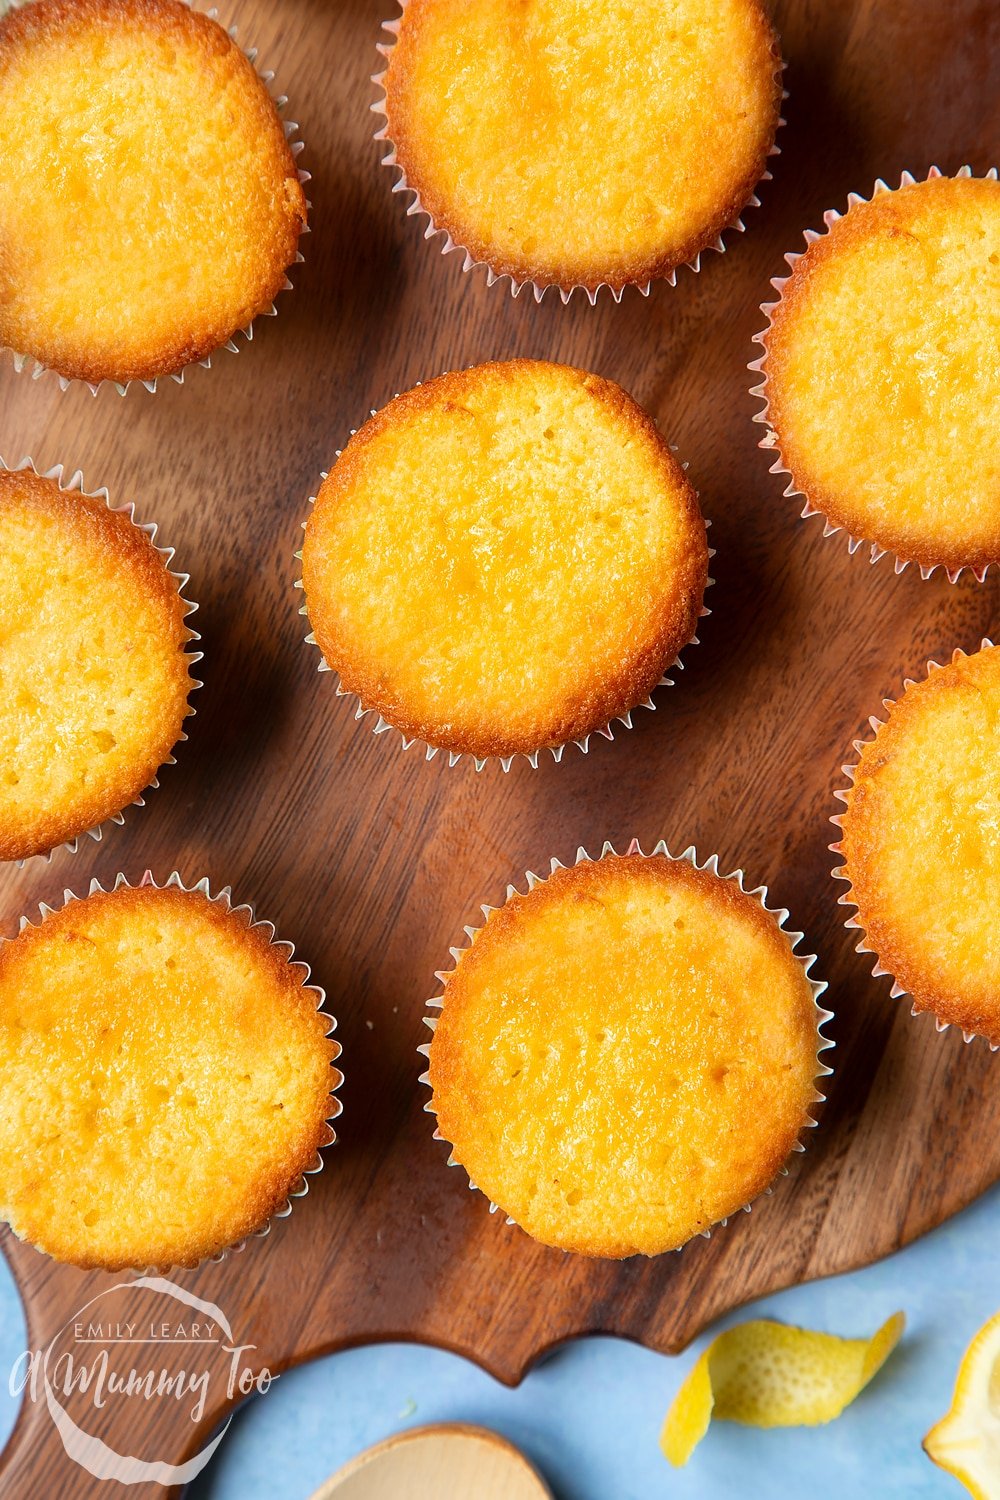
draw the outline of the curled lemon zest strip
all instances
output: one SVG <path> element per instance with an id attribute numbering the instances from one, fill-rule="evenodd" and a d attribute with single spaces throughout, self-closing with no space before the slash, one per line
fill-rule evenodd
<path id="1" fill-rule="evenodd" d="M 708 1346 L 683 1382 L 665 1418 L 660 1441 L 663 1453 L 674 1466 L 684 1466 L 707 1431 L 712 1416 L 762 1428 L 822 1424 L 836 1418 L 870 1381 L 900 1340 L 906 1322 L 903 1312 L 896 1312 L 868 1339 L 849 1339 L 766 1320 L 751 1321 L 724 1331 Z"/>

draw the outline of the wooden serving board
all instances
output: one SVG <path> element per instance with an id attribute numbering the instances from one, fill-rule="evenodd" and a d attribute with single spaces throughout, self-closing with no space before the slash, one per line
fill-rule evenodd
<path id="1" fill-rule="evenodd" d="M 513 1384 L 543 1352 L 577 1334 L 610 1331 L 673 1352 L 718 1314 L 758 1294 L 867 1263 L 896 1249 L 967 1204 L 1000 1175 L 1000 1105 L 996 1059 L 893 1002 L 843 929 L 827 848 L 839 766 L 868 715 L 931 655 L 974 645 L 997 624 L 998 585 L 894 575 L 798 518 L 757 444 L 746 366 L 770 279 L 826 208 L 904 169 L 985 170 L 1000 159 L 1000 7 L 991 0 L 790 0 L 777 6 L 790 94 L 772 181 L 727 252 L 645 298 L 516 300 L 424 242 L 372 143 L 375 47 L 387 0 L 239 0 L 240 34 L 276 72 L 306 139 L 314 231 L 277 319 L 259 321 L 252 346 L 156 393 L 69 390 L 0 368 L 0 453 L 82 468 L 88 484 L 136 501 L 189 572 L 206 654 L 190 737 L 158 791 L 100 844 L 0 872 L 0 927 L 13 934 L 20 913 L 98 874 L 209 876 L 278 924 L 327 988 L 345 1052 L 340 1141 L 292 1217 L 240 1255 L 173 1280 L 225 1309 L 235 1336 L 272 1370 L 362 1341 L 407 1338 L 457 1350 Z M 434 1142 L 417 1081 L 424 1001 L 465 921 L 527 868 L 633 837 L 712 852 L 768 885 L 815 947 L 836 1016 L 830 1101 L 797 1171 L 751 1213 L 678 1255 L 611 1265 L 543 1250 L 489 1212 Z M 717 547 L 710 617 L 677 685 L 615 741 L 540 768 L 433 764 L 359 725 L 303 641 L 294 557 L 309 495 L 350 428 L 397 391 L 446 368 L 514 354 L 562 359 L 615 378 L 647 405 L 690 463 Z M 43 1403 L 27 1404 L 0 1466 L 2 1496 L 105 1494 L 107 1487 L 68 1460 Z M 103 1435 L 112 1446 L 176 1461 L 197 1450 L 229 1405 L 216 1387 L 199 1424 L 168 1403 L 110 1403 Z M 112 1279 L 59 1267 L 3 1232 L 36 1348 Z"/>

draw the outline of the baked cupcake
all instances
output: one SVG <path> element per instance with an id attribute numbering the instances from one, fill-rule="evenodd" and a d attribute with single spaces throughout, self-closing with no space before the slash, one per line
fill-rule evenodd
<path id="1" fill-rule="evenodd" d="M 0 1213 L 17 1235 L 60 1261 L 111 1270 L 195 1265 L 263 1229 L 304 1187 L 301 1174 L 319 1169 L 318 1149 L 332 1141 L 339 1046 L 327 1037 L 330 1019 L 317 1011 L 323 992 L 307 984 L 308 968 L 291 961 L 288 944 L 274 944 L 271 924 L 253 923 L 249 907 L 231 909 L 227 894 L 211 900 L 206 882 L 187 891 L 174 875 L 165 887 L 115 885 L 49 913 L 0 947 L 0 1074 L 5 1108 L 0 1113 Z"/>
<path id="2" fill-rule="evenodd" d="M 0 860 L 21 860 L 98 829 L 107 818 L 122 822 L 121 812 L 155 782 L 158 769 L 171 760 L 190 709 L 187 696 L 197 684 L 189 669 L 200 657 L 185 650 L 196 636 L 184 621 L 193 608 L 179 593 L 186 578 L 169 572 L 171 554 L 153 546 L 154 529 L 135 525 L 131 508 L 110 510 L 105 491 L 93 496 L 59 488 L 57 469 L 42 477 L 32 469 L 0 469 L 0 766 Z"/>
<path id="3" fill-rule="evenodd" d="M 320 490 L 305 528 L 303 583 L 312 636 L 343 687 L 405 736 L 457 755 L 509 758 L 581 742 L 646 700 L 695 631 L 705 589 L 709 552 L 696 494 L 648 415 L 619 387 L 594 375 L 544 362 L 516 360 L 445 375 L 392 400 L 354 435 Z"/>
<path id="4" fill-rule="evenodd" d="M 675 0 L 667 14 L 657 0 L 614 6 L 591 0 L 404 0 L 402 17 L 386 26 L 396 41 L 381 48 L 388 67 L 375 81 L 384 86 L 386 124 L 377 137 L 392 143 L 386 163 L 403 171 L 396 189 L 410 189 L 434 228 L 448 235 L 445 248 L 465 248 L 468 261 L 537 288 L 622 288 L 672 274 L 708 247 L 721 248 L 721 231 L 737 226 L 772 153 L 782 96 L 778 40 L 759 0 Z"/>
<path id="5" fill-rule="evenodd" d="M 306 223 L 307 204 L 284 129 L 265 84 L 231 36 L 213 19 L 178 0 L 33 0 L 0 18 L 0 344 L 70 379 L 152 382 L 210 354 L 267 309 L 283 286 Z"/>
<path id="6" fill-rule="evenodd" d="M 510 889 L 505 907 L 491 911 L 448 975 L 427 1053 L 437 1132 L 478 1187 L 533 1239 L 564 1250 L 613 1258 L 670 1251 L 746 1205 L 773 1181 L 809 1124 L 817 1077 L 830 1071 L 819 1063 L 822 986 L 807 978 L 810 964 L 792 951 L 800 936 L 781 930 L 786 913 L 771 913 L 763 904 L 766 892 L 745 893 L 740 877 L 719 878 L 716 859 L 698 869 L 692 854 L 672 860 L 661 845 L 647 858 L 633 845 L 628 854 L 559 867 L 544 884 L 529 876 L 527 895 Z"/>
<path id="7" fill-rule="evenodd" d="M 886 721 L 873 720 L 874 738 L 858 745 L 858 764 L 845 769 L 853 784 L 839 795 L 846 811 L 833 820 L 841 826 L 841 841 L 832 846 L 844 862 L 834 873 L 851 885 L 840 903 L 858 908 L 847 924 L 864 932 L 858 951 L 876 954 L 876 971 L 894 978 L 893 995 L 908 995 L 915 1012 L 932 1011 L 941 1028 L 951 1024 L 1000 1046 L 1000 950 L 995 939 L 1000 893 L 1000 649 L 988 642 L 971 657 L 957 651 L 949 666 L 932 665 L 925 680 L 906 683 L 900 700 L 886 703 Z"/>
<path id="8" fill-rule="evenodd" d="M 847 531 L 853 551 L 862 539 L 871 546 L 872 561 L 892 552 L 899 570 L 912 561 L 927 575 L 940 565 L 954 578 L 966 566 L 981 576 L 1000 556 L 1000 474 L 996 461 L 996 433 L 1000 424 L 1000 383 L 996 376 L 1000 315 L 1000 190 L 995 174 L 976 180 L 965 173 L 915 182 L 908 173 L 896 192 L 879 183 L 870 202 L 852 195 L 846 215 L 826 214 L 827 234 L 808 236 L 805 254 L 788 257 L 792 274 L 777 287 L 781 300 L 765 308 L 771 325 L 758 339 L 766 352 L 753 368 L 762 370 L 767 434 L 761 445 L 778 453 L 774 471 L 791 475 L 787 493 L 805 496 L 805 514 L 822 514 L 830 531 Z"/>

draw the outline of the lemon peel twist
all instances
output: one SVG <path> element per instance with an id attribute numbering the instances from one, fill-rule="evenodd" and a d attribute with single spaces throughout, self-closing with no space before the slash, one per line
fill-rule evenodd
<path id="1" fill-rule="evenodd" d="M 896 1312 L 869 1339 L 849 1339 L 766 1320 L 749 1321 L 720 1333 L 702 1354 L 679 1389 L 664 1422 L 660 1441 L 665 1457 L 675 1466 L 684 1466 L 707 1430 L 712 1417 L 760 1427 L 824 1424 L 840 1415 L 875 1375 L 899 1341 L 905 1325 L 904 1313 Z"/>

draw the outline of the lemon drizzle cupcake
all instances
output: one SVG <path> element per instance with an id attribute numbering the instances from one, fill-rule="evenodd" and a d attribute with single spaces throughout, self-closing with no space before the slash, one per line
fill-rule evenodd
<path id="1" fill-rule="evenodd" d="M 0 941 L 0 1058 L 5 1109 L 0 1125 L 0 1212 L 18 1236 L 62 1262 L 109 1270 L 190 1267 L 243 1247 L 246 1237 L 264 1235 L 308 1189 L 307 1177 L 322 1169 L 320 1150 L 335 1140 L 330 1122 L 340 1113 L 335 1022 L 320 1009 L 325 998 L 289 942 L 275 940 L 273 924 L 255 920 L 250 906 L 233 906 L 228 887 L 212 898 L 207 879 L 187 888 L 176 871 L 161 887 L 148 875 L 135 887 L 120 874 L 109 891 L 94 879 L 83 899 L 66 890 L 59 910 L 42 904 L 37 926 L 22 916 L 18 937 Z"/>
<path id="2" fill-rule="evenodd" d="M 0 347 L 10 348 L 19 371 L 31 360 L 35 376 L 53 368 L 63 389 L 75 378 L 95 389 L 107 379 L 123 394 L 134 379 L 154 391 L 161 376 L 181 381 L 188 365 L 209 365 L 215 349 L 237 350 L 236 333 L 251 339 L 253 317 L 273 314 L 275 294 L 290 287 L 287 267 L 302 260 L 298 240 L 307 231 L 306 173 L 295 168 L 297 126 L 278 117 L 287 100 L 268 93 L 274 74 L 255 72 L 256 49 L 241 52 L 230 29 L 182 0 L 30 0 L 0 16 L 0 112 L 9 122 L 0 126 L 0 235 L 9 247 L 0 268 Z M 55 246 L 73 244 L 73 266 L 60 262 Z M 105 294 L 108 277 L 116 281 L 114 298 Z M 227 120 L 224 137 L 217 133 L 223 113 Z"/>
<path id="3" fill-rule="evenodd" d="M 0 608 L 5 621 L 0 650 L 0 859 L 22 861 L 64 843 L 74 853 L 83 834 L 100 841 L 106 822 L 122 823 L 127 805 L 144 805 L 144 793 L 159 786 L 159 769 L 174 762 L 173 749 L 187 738 L 181 726 L 194 712 L 187 697 L 202 684 L 189 674 L 203 653 L 187 649 L 200 638 L 185 621 L 198 607 L 182 596 L 189 576 L 170 571 L 174 550 L 155 546 L 156 525 L 135 522 L 133 503 L 112 508 L 107 489 L 86 492 L 79 470 L 64 486 L 62 465 L 40 474 L 28 458 L 12 469 L 0 459 Z"/>
<path id="4" fill-rule="evenodd" d="M 742 211 L 759 203 L 753 188 L 771 176 L 766 167 L 781 120 L 780 51 L 772 26 L 757 0 L 685 0 L 668 27 L 658 6 L 567 5 L 558 0 L 492 0 L 474 10 L 454 0 L 400 0 L 402 16 L 383 25 L 392 40 L 378 45 L 387 67 L 373 79 L 385 96 L 371 108 L 386 118 L 375 138 L 391 145 L 383 163 L 400 171 L 393 191 L 412 194 L 408 213 L 428 216 L 426 236 L 444 235 L 443 251 L 464 250 L 466 270 L 485 265 L 488 285 L 508 276 L 513 294 L 530 284 L 538 301 L 549 286 L 558 286 L 564 303 L 578 287 L 593 301 L 603 285 L 619 300 L 626 284 L 648 293 L 651 277 L 674 281 L 682 263 L 698 269 L 704 249 L 724 250 L 723 231 L 744 229 Z M 468 119 L 465 100 L 477 101 Z"/>
<path id="5" fill-rule="evenodd" d="M 844 925 L 862 934 L 855 951 L 876 956 L 873 975 L 892 978 L 892 998 L 910 997 L 913 1016 L 930 1011 L 940 1032 L 955 1024 L 968 1042 L 980 1034 L 995 1051 L 1000 1043 L 1000 971 L 994 939 L 997 904 L 1000 900 L 1000 785 L 996 768 L 1000 761 L 1000 649 L 987 639 L 971 656 L 957 648 L 947 666 L 930 661 L 924 680 L 905 679 L 901 698 L 884 700 L 885 719 L 870 717 L 872 738 L 853 742 L 858 760 L 841 768 L 850 785 L 834 793 L 846 810 L 831 819 L 841 836 L 830 848 L 842 861 L 832 874 L 849 885 L 838 904 L 855 909 Z"/>
<path id="6" fill-rule="evenodd" d="M 925 580 L 940 566 L 953 583 L 966 568 L 980 581 L 1000 554 L 1000 491 L 992 466 L 993 415 L 1000 413 L 988 368 L 1000 327 L 1000 190 L 995 169 L 976 179 L 967 165 L 949 179 L 933 166 L 923 182 L 904 171 L 896 191 L 877 179 L 870 200 L 851 192 L 846 215 L 832 209 L 823 216 L 827 232 L 805 231 L 806 251 L 786 254 L 791 275 L 771 281 L 780 298 L 761 307 L 769 325 L 753 338 L 765 352 L 748 367 L 763 378 L 750 392 L 764 403 L 753 419 L 768 428 L 759 446 L 776 454 L 770 471 L 790 476 L 784 495 L 803 497 L 802 517 L 822 516 L 825 536 L 847 532 L 850 553 L 867 544 L 872 564 L 891 554 L 898 574 L 913 562 Z M 866 391 L 861 422 L 858 389 Z"/>
<path id="7" fill-rule="evenodd" d="M 450 1144 L 449 1166 L 461 1164 L 497 1208 L 542 1243 L 579 1253 L 616 1258 L 677 1248 L 768 1190 L 790 1152 L 803 1150 L 799 1132 L 816 1124 L 808 1110 L 823 1098 L 814 1081 L 832 1072 L 817 1055 L 832 1045 L 819 1029 L 831 1015 L 817 1004 L 826 986 L 807 977 L 814 959 L 793 954 L 802 935 L 782 931 L 788 913 L 767 907 L 765 887 L 747 892 L 741 871 L 722 879 L 715 856 L 699 866 L 693 848 L 674 860 L 661 842 L 648 857 L 634 840 L 623 857 L 607 843 L 596 862 L 581 849 L 572 868 L 554 860 L 548 881 L 528 873 L 526 895 L 509 886 L 505 907 L 483 907 L 484 927 L 465 927 L 469 947 L 451 950 L 454 968 L 438 975 L 445 992 L 431 1003 L 433 1041 L 418 1048 L 430 1066 L 420 1080 L 433 1090 L 426 1110 L 436 1117 L 435 1137 Z M 750 1128 L 731 1133 L 751 1098 L 765 1099 Z M 745 990 L 749 981 L 767 975 L 763 1005 Z M 740 971 L 740 1000 L 724 977 Z M 596 989 L 603 997 L 592 1011 L 585 997 Z M 583 950 L 596 943 L 595 968 Z M 672 983 L 676 965 L 687 975 Z"/>
<path id="8" fill-rule="evenodd" d="M 650 418 L 621 388 L 599 377 L 542 361 L 514 360 L 441 376 L 396 398 L 353 436 L 314 502 L 301 555 L 311 642 L 340 678 L 339 692 L 358 696 L 357 718 L 375 712 L 375 733 L 397 728 L 406 747 L 420 740 L 430 757 L 444 749 L 452 765 L 465 753 L 480 768 L 493 756 L 507 769 L 519 753 L 535 767 L 544 748 L 558 761 L 570 740 L 586 753 L 591 733 L 613 739 L 612 720 L 630 725 L 634 706 L 654 707 L 650 694 L 696 635 L 711 553 L 695 492 Z"/>

